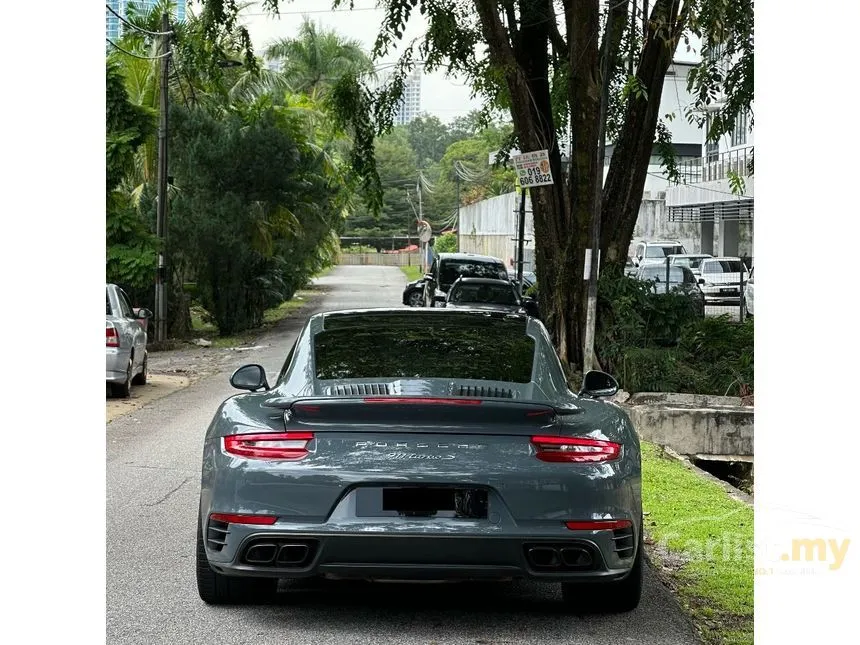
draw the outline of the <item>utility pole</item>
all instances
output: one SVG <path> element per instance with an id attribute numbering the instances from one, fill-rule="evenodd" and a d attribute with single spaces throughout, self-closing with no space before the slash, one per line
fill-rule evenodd
<path id="1" fill-rule="evenodd" d="M 643 0 L 642 28 L 643 38 L 643 48 L 644 46 L 644 42 L 647 38 L 648 28 L 648 16 L 649 6 L 648 0 Z"/>
<path id="2" fill-rule="evenodd" d="M 523 294 L 522 284 L 523 286 L 524 243 L 526 192 L 526 188 L 522 186 L 520 188 L 521 192 L 518 227 L 518 238 L 517 242 L 518 246 L 517 255 L 517 288 L 520 298 Z"/>
<path id="3" fill-rule="evenodd" d="M 421 257 L 422 274 L 426 274 L 429 269 L 426 262 L 427 258 L 427 242 L 422 242 L 419 237 Z M 416 190 L 417 190 L 419 206 L 418 213 L 418 217 L 419 221 L 423 221 L 423 207 L 421 186 L 420 173 L 416 185 Z"/>
<path id="4" fill-rule="evenodd" d="M 155 297 L 156 341 L 161 342 L 166 339 L 166 310 L 165 293 L 166 271 L 165 256 L 166 234 L 166 220 L 168 201 L 168 89 L 170 49 L 169 17 L 165 12 L 162 16 L 161 32 L 162 31 L 160 95 L 160 120 L 158 132 L 158 141 L 157 216 L 156 233 L 159 243 Z"/>
<path id="5" fill-rule="evenodd" d="M 460 221 L 460 175 L 458 170 L 455 175 L 456 176 L 457 198 L 457 227 L 459 231 Z"/>
<path id="6" fill-rule="evenodd" d="M 609 88 L 609 46 L 612 31 L 611 6 L 607 6 L 607 24 L 603 43 L 602 76 L 602 87 L 599 109 L 597 175 L 595 183 L 594 210 L 592 224 L 590 249 L 586 251 L 588 278 L 588 287 L 585 338 L 584 339 L 583 375 L 593 368 L 596 319 L 597 283 L 598 279 L 601 218 L 606 135 L 606 124 Z"/>
<path id="7" fill-rule="evenodd" d="M 632 77 L 634 66 L 634 52 L 635 42 L 636 22 L 637 0 L 633 0 L 631 4 L 630 23 L 629 37 L 630 41 L 628 61 L 628 75 Z"/>

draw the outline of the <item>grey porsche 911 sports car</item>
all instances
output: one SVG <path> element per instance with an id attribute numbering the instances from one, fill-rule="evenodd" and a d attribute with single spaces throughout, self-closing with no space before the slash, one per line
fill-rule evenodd
<path id="1" fill-rule="evenodd" d="M 559 359 L 541 322 L 523 315 L 449 309 L 381 309 L 321 313 L 309 318 L 271 388 L 260 365 L 245 365 L 230 377 L 234 387 L 250 391 L 227 399 L 218 409 L 205 437 L 197 546 L 197 582 L 201 599 L 213 605 L 263 601 L 276 592 L 279 578 L 335 577 L 426 580 L 525 578 L 561 582 L 563 600 L 571 610 L 630 611 L 638 605 L 643 579 L 640 445 L 628 416 L 615 404 L 601 400 L 617 392 L 616 380 L 602 372 L 588 372 L 581 393 L 570 392 Z"/>

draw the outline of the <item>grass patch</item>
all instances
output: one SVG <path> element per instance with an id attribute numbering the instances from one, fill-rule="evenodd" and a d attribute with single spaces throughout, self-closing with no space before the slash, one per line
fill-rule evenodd
<path id="1" fill-rule="evenodd" d="M 643 479 L 643 505 L 645 513 L 645 528 L 652 542 L 652 557 L 668 577 L 682 604 L 691 614 L 706 643 L 724 645 L 737 645 L 753 642 L 753 592 L 754 560 L 753 509 L 745 503 L 731 498 L 719 484 L 703 478 L 680 462 L 664 454 L 660 447 L 642 441 Z"/>
<path id="2" fill-rule="evenodd" d="M 401 266 L 400 268 L 410 282 L 421 278 L 423 274 L 420 266 Z"/>
<path id="3" fill-rule="evenodd" d="M 277 307 L 265 311 L 263 317 L 263 323 L 259 328 L 247 330 L 231 336 L 218 336 L 217 326 L 209 320 L 209 314 L 201 307 L 197 306 L 191 307 L 192 330 L 195 336 L 205 338 L 212 341 L 212 347 L 222 348 L 235 347 L 252 344 L 259 336 L 304 307 L 322 294 L 321 290 L 312 286 L 308 288 L 297 291 L 292 299 L 283 303 Z"/>

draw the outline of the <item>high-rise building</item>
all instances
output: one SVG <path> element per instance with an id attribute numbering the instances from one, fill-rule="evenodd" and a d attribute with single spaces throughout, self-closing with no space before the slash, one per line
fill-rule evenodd
<path id="1" fill-rule="evenodd" d="M 139 13 L 149 10 L 157 4 L 157 0 L 108 0 L 107 5 L 115 12 L 126 19 L 129 5 L 134 5 L 134 7 Z M 115 15 L 106 9 L 106 38 L 115 42 L 122 37 L 125 27 L 121 20 Z M 175 8 L 173 18 L 180 22 L 184 21 L 186 16 L 186 0 L 178 0 L 175 4 Z"/>
<path id="2" fill-rule="evenodd" d="M 396 125 L 402 125 L 407 124 L 419 116 L 421 112 L 421 83 L 423 72 L 422 64 L 418 63 L 412 72 L 404 80 L 404 90 L 398 110 L 394 117 L 393 123 Z M 392 75 L 391 71 L 378 74 L 376 82 L 380 85 L 387 85 Z"/>

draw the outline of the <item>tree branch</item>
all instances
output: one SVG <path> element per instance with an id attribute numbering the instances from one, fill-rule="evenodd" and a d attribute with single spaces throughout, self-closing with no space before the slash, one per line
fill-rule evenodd
<path id="1" fill-rule="evenodd" d="M 564 38 L 561 34 L 556 20 L 552 19 L 549 24 L 549 36 L 553 49 L 553 53 L 557 60 L 562 60 L 565 58 L 568 46 Z M 553 0 L 546 0 L 550 15 L 554 15 L 554 11 Z"/>
<path id="2" fill-rule="evenodd" d="M 611 24 L 611 38 L 608 44 L 609 65 L 608 70 L 609 77 L 612 78 L 621 63 L 621 46 L 624 33 L 628 26 L 629 4 L 628 0 L 623 0 L 610 7 L 610 11 L 605 24 L 602 41 L 602 49 L 603 55 L 606 55 L 607 49 L 607 41 L 606 36 Z"/>
<path id="3" fill-rule="evenodd" d="M 513 45 L 515 52 L 519 45 L 519 32 L 517 28 L 517 24 L 514 4 L 514 0 L 503 0 L 502 4 L 506 13 L 508 25 L 507 27 L 510 34 L 510 39 Z"/>

